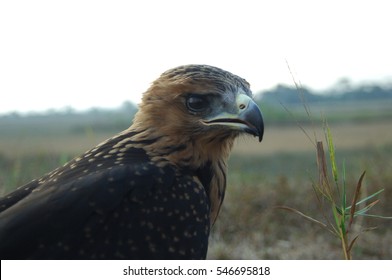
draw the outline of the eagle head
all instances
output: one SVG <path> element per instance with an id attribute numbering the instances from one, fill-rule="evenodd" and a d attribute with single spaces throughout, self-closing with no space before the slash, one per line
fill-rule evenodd
<path id="1" fill-rule="evenodd" d="M 187 146 L 191 145 L 199 151 L 197 157 L 192 158 L 201 164 L 203 159 L 207 160 L 228 155 L 234 139 L 242 133 L 254 135 L 261 141 L 263 136 L 264 128 L 262 114 L 257 104 L 253 101 L 249 83 L 242 78 L 216 67 L 205 65 L 185 65 L 168 70 L 159 77 L 144 94 L 139 110 L 134 119 L 133 127 L 147 132 L 144 134 L 154 138 L 159 138 L 161 143 L 166 147 L 170 144 L 177 147 L 180 143 Z M 153 151 L 159 156 L 159 149 Z"/>

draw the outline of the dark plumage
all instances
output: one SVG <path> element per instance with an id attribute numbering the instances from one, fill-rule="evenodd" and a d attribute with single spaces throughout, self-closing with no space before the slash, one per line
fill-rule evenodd
<path id="1" fill-rule="evenodd" d="M 245 80 L 219 68 L 205 65 L 187 65 L 168 70 L 157 79 L 146 92 L 131 127 L 44 176 L 29 183 L 0 199 L 0 259 L 202 259 L 206 257 L 210 227 L 217 217 L 224 195 L 226 184 L 226 162 L 235 137 L 244 132 L 258 137 L 261 142 L 263 131 L 263 122 L 259 108 L 252 100 L 249 85 Z"/>

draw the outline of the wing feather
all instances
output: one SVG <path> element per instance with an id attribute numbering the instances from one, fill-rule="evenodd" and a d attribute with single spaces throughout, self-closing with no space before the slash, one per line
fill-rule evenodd
<path id="1" fill-rule="evenodd" d="M 0 213 L 0 258 L 27 258 L 42 245 L 49 246 L 59 240 L 59 236 L 64 236 L 64 239 L 70 238 L 83 230 L 86 225 L 93 224 L 98 219 L 102 221 L 120 206 L 125 198 L 129 204 L 144 201 L 157 186 L 166 187 L 171 185 L 175 174 L 168 170 L 164 171 L 154 165 L 139 158 L 136 162 L 122 165 L 108 167 L 91 173 L 86 173 L 76 178 L 67 174 L 54 181 L 49 180 L 40 185 L 36 181 L 30 185 L 31 189 L 28 193 L 22 188 L 9 195 L 10 199 L 5 202 L 6 209 Z M 77 170 L 73 170 L 72 175 L 81 174 Z"/>

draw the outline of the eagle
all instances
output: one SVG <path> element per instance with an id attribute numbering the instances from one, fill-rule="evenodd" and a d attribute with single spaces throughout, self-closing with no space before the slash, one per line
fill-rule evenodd
<path id="1" fill-rule="evenodd" d="M 185 65 L 168 70 L 152 83 L 144 95 L 130 127 L 49 173 L 22 186 L 0 199 L 0 259 L 206 259 L 210 229 L 216 220 L 224 198 L 227 178 L 227 161 L 235 139 L 242 134 L 254 135 L 261 142 L 265 130 L 261 110 L 253 99 L 249 84 L 245 79 L 219 68 L 207 65 Z"/>

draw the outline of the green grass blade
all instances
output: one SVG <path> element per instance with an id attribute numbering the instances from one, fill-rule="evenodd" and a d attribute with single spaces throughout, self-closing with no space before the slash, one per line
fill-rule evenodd
<path id="1" fill-rule="evenodd" d="M 378 195 L 384 191 L 384 189 L 382 189 L 378 191 L 359 201 L 355 203 L 355 206 L 357 206 L 369 200 Z M 353 207 L 351 206 L 350 206 L 346 208 L 346 211 L 351 209 Z"/>
<path id="2" fill-rule="evenodd" d="M 363 199 L 356 203 L 356 205 L 358 205 L 369 200 L 370 199 L 376 196 L 384 191 L 384 189 L 382 189 L 369 196 Z"/>
<path id="3" fill-rule="evenodd" d="M 369 217 L 375 218 L 384 219 L 392 220 L 392 217 L 390 216 L 383 216 L 371 214 L 360 214 L 360 216 Z"/>
<path id="4" fill-rule="evenodd" d="M 338 187 L 338 170 L 336 165 L 335 150 L 333 142 L 333 139 L 331 131 L 327 123 L 325 124 L 326 130 L 326 135 L 328 146 L 331 163 L 332 171 L 333 178 L 335 182 L 337 187 Z"/>
<path id="5" fill-rule="evenodd" d="M 345 222 L 346 212 L 345 212 L 347 201 L 346 192 L 345 175 L 345 164 L 343 161 L 343 176 L 342 193 L 341 201 L 342 209 L 343 214 L 344 212 L 343 219 Z"/>

